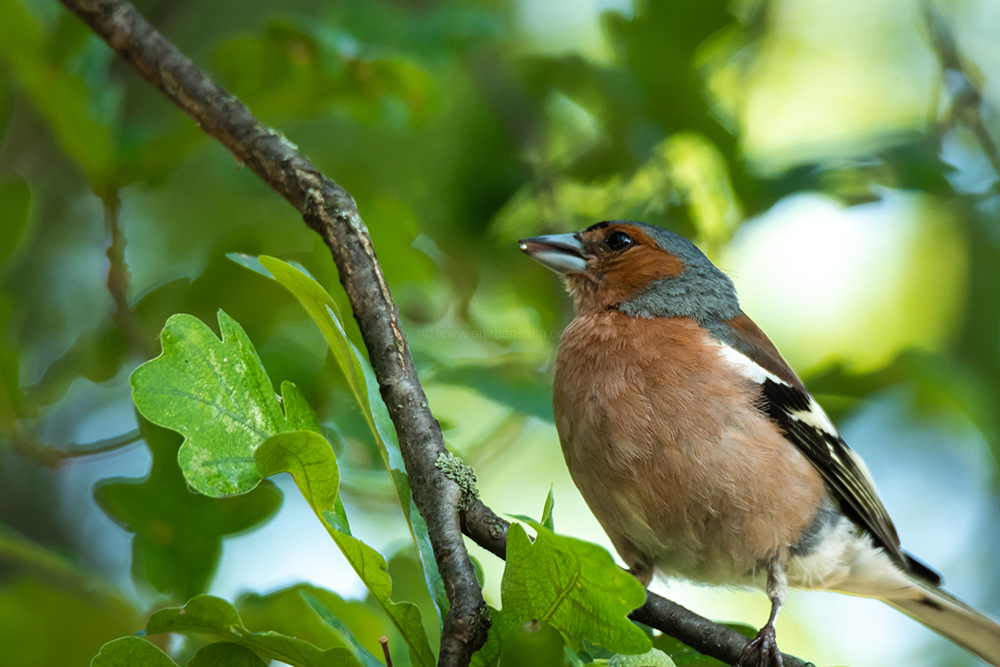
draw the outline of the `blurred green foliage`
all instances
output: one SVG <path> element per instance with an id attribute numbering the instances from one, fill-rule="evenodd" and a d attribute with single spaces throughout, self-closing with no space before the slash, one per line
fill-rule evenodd
<path id="1" fill-rule="evenodd" d="M 856 243 L 886 237 L 880 262 L 864 264 L 857 245 L 828 265 L 822 236 L 794 248 L 836 283 L 858 285 L 839 305 L 793 303 L 787 294 L 811 276 L 768 265 L 780 285 L 762 292 L 778 316 L 801 327 L 767 326 L 837 421 L 901 389 L 915 420 L 936 420 L 974 431 L 987 445 L 983 474 L 994 483 L 988 504 L 997 505 L 996 462 L 1000 452 L 1000 220 L 997 81 L 1000 63 L 990 45 L 1000 18 L 988 0 L 934 3 L 797 0 L 601 3 L 512 0 L 175 1 L 145 0 L 135 4 L 166 36 L 355 196 L 401 313 L 412 351 L 449 445 L 488 481 L 551 421 L 551 359 L 572 309 L 558 280 L 515 250 L 519 236 L 578 229 L 606 218 L 640 218 L 692 237 L 714 258 L 741 267 L 768 261 L 746 249 L 770 218 L 805 196 L 824 202 L 846 217 L 905 199 L 898 233 L 874 216 Z M 370 540 L 382 523 L 400 528 L 382 552 L 398 599 L 415 602 L 433 649 L 441 585 L 425 575 L 428 551 L 377 403 L 377 391 L 353 354 L 364 346 L 350 317 L 339 334 L 326 313 L 350 312 L 327 250 L 290 207 L 150 87 L 54 0 L 0 0 L 0 642 L 17 665 L 85 664 L 107 641 L 141 630 L 157 607 L 177 607 L 212 588 L 226 537 L 262 527 L 283 500 L 270 481 L 245 496 L 213 500 L 190 491 L 175 461 L 180 444 L 173 435 L 132 415 L 128 375 L 158 350 L 157 336 L 176 312 L 213 324 L 221 308 L 245 330 L 270 378 L 297 385 L 330 440 L 355 532 Z M 268 629 L 308 642 L 316 651 L 379 652 L 378 637 L 386 633 L 396 665 L 410 662 L 405 642 L 373 597 L 349 603 L 333 592 L 290 582 L 280 590 L 247 594 L 213 611 L 249 624 L 248 637 Z M 128 661 L 256 664 L 241 649 L 188 639 L 178 647 L 151 637 L 168 654 L 152 658 L 146 638 L 107 645 L 97 665 Z M 333 296 L 324 296 L 291 273 L 271 281 L 226 258 L 231 253 L 280 257 L 302 267 Z M 966 564 L 991 563 L 984 585 L 997 589 L 1000 542 L 984 537 Z M 682 664 L 710 663 L 659 637 L 653 641 Z M 833 312 L 814 338 L 814 310 Z M 123 259 L 109 249 L 116 234 L 126 241 Z M 112 521 L 127 532 L 133 548 L 124 550 Z M 129 444 L 137 426 L 147 446 Z M 544 488 L 513 492 L 542 499 Z"/>
<path id="2" fill-rule="evenodd" d="M 218 562 L 223 536 L 247 531 L 271 518 L 281 504 L 281 493 L 270 483 L 261 484 L 248 495 L 217 499 L 191 492 L 177 464 L 180 441 L 175 434 L 140 418 L 143 438 L 150 448 L 153 461 L 148 477 L 144 480 L 112 478 L 102 479 L 94 488 L 95 501 L 108 516 L 126 530 L 135 534 L 132 545 L 132 565 L 134 576 L 149 583 L 156 590 L 171 597 L 187 599 L 205 590 Z"/>

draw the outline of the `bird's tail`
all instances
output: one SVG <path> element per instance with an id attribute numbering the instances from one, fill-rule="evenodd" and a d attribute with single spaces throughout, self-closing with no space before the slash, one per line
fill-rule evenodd
<path id="1" fill-rule="evenodd" d="M 913 579 L 913 587 L 899 591 L 898 595 L 882 598 L 884 602 L 980 657 L 993 667 L 1000 667 L 1000 625 L 967 605 L 942 589 Z"/>

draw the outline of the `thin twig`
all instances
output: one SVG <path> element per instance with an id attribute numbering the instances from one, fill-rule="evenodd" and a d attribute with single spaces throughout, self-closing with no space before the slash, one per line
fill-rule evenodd
<path id="1" fill-rule="evenodd" d="M 120 224 L 121 201 L 118 189 L 109 187 L 101 196 L 103 204 L 106 229 L 110 239 L 106 254 L 109 260 L 107 286 L 115 305 L 115 311 L 112 318 L 131 348 L 145 360 L 154 356 L 153 342 L 144 335 L 129 306 L 128 297 L 131 277 L 125 257 L 126 238 Z"/>
<path id="2" fill-rule="evenodd" d="M 388 646 L 388 636 L 384 635 L 379 638 L 379 642 L 382 648 L 384 656 L 386 663 L 386 667 L 392 667 L 392 662 Z"/>
<path id="3" fill-rule="evenodd" d="M 961 54 L 950 26 L 929 2 L 923 2 L 924 20 L 928 30 L 931 44 L 945 74 L 951 72 L 957 79 L 952 87 L 952 105 L 948 115 L 953 119 L 966 125 L 976 139 L 984 155 L 990 163 L 995 173 L 1000 177 L 1000 150 L 988 130 L 983 117 L 983 101 L 979 79 L 969 69 L 974 69 Z M 993 190 L 1000 190 L 1000 180 L 994 182 Z"/>
<path id="4" fill-rule="evenodd" d="M 141 432 L 137 429 L 114 437 L 79 445 L 67 445 L 57 446 L 40 444 L 21 437 L 10 440 L 13 450 L 37 463 L 46 467 L 53 468 L 73 459 L 109 453 L 130 445 L 142 439 Z"/>

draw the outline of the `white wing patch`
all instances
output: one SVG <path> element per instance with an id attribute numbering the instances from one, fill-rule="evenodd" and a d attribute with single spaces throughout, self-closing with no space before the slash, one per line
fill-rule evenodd
<path id="1" fill-rule="evenodd" d="M 789 384 L 772 373 L 768 371 L 737 350 L 727 345 L 721 343 L 717 343 L 721 355 L 737 372 L 759 384 L 763 384 L 767 379 L 785 386 L 790 386 Z"/>
<path id="2" fill-rule="evenodd" d="M 728 345 L 719 343 L 720 355 L 729 363 L 732 368 L 745 377 L 759 384 L 763 384 L 767 379 L 789 388 L 790 384 L 767 370 L 742 353 Z M 835 438 L 840 438 L 839 432 L 823 409 L 812 397 L 808 396 L 809 401 L 808 410 L 784 410 L 789 417 L 794 420 L 806 424 Z M 834 449 L 830 448 L 835 458 L 839 459 Z"/>
<path id="3" fill-rule="evenodd" d="M 876 492 L 870 475 L 861 459 L 846 445 L 829 417 L 812 397 L 798 385 L 793 385 L 772 373 L 735 348 L 716 342 L 720 356 L 734 372 L 760 385 L 765 399 L 765 411 L 783 430 L 786 436 L 815 466 L 831 489 L 836 499 L 852 511 L 851 519 L 873 538 L 874 547 L 885 550 L 894 567 L 902 569 L 912 568 L 906 555 L 901 551 L 896 530 Z M 819 572 L 811 572 L 814 565 L 799 574 L 803 580 L 820 580 Z"/>
<path id="4" fill-rule="evenodd" d="M 834 437 L 839 437 L 839 433 L 834 425 L 828 416 L 819 404 L 811 396 L 809 396 L 809 410 L 791 411 L 788 413 L 791 418 L 807 424 L 823 431 Z"/>

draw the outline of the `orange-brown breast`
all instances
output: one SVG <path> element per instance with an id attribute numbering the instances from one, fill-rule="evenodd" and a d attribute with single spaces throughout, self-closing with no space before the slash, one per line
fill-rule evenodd
<path id="1" fill-rule="evenodd" d="M 774 556 L 787 557 L 787 550 L 811 523 L 825 489 L 817 471 L 755 406 L 760 388 L 730 370 L 705 331 L 691 319 L 633 319 L 615 310 L 577 317 L 566 330 L 559 349 L 554 392 L 556 423 L 567 465 L 581 493 L 628 565 L 647 582 L 651 568 L 708 583 L 755 583 L 746 574 Z"/>

